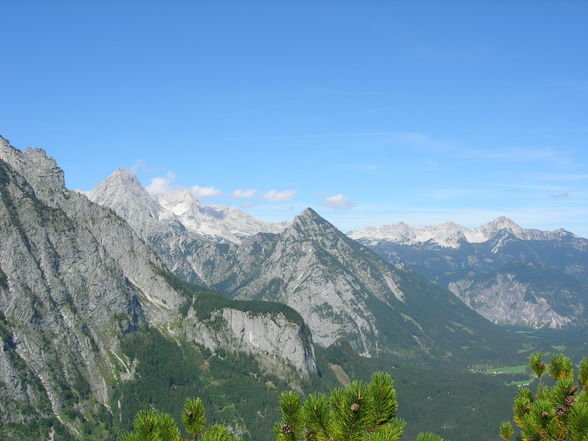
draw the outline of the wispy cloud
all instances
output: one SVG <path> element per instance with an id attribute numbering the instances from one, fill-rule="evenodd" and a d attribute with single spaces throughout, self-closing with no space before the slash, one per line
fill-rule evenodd
<path id="1" fill-rule="evenodd" d="M 172 190 L 172 184 L 176 177 L 173 172 L 169 171 L 164 177 L 156 177 L 151 179 L 151 183 L 145 189 L 150 193 L 155 194 L 159 194 L 168 192 Z"/>
<path id="2" fill-rule="evenodd" d="M 498 150 L 472 149 L 465 149 L 458 151 L 458 156 L 465 159 L 507 160 L 506 161 L 520 162 L 546 160 L 551 160 L 555 158 L 560 158 L 560 154 L 550 149 L 502 149 Z"/>
<path id="3" fill-rule="evenodd" d="M 290 201 L 296 194 L 298 190 L 287 190 L 279 192 L 276 190 L 271 190 L 263 194 L 263 198 L 271 202 L 281 202 Z"/>
<path id="4" fill-rule="evenodd" d="M 136 160 L 134 164 L 133 163 L 129 169 L 135 174 L 139 173 L 140 172 L 148 173 L 152 173 L 152 171 L 144 160 Z"/>
<path id="5" fill-rule="evenodd" d="M 254 196 L 257 192 L 257 190 L 253 189 L 248 189 L 246 190 L 242 189 L 238 189 L 234 191 L 233 190 L 231 197 L 234 199 L 241 199 L 250 198 Z"/>
<path id="6" fill-rule="evenodd" d="M 217 188 L 213 187 L 207 187 L 193 186 L 189 189 L 197 199 L 200 199 L 214 197 L 218 196 L 222 194 L 222 191 Z"/>
<path id="7" fill-rule="evenodd" d="M 338 209 L 350 209 L 357 205 L 353 202 L 346 196 L 342 194 L 337 194 L 332 196 L 325 198 L 323 204 L 329 208 Z"/>
<path id="8" fill-rule="evenodd" d="M 565 192 L 561 193 L 555 194 L 550 195 L 551 198 L 561 199 L 562 198 L 567 198 L 571 195 L 569 193 Z"/>
<path id="9" fill-rule="evenodd" d="M 146 188 L 147 191 L 152 194 L 161 194 L 171 192 L 183 188 L 174 185 L 173 183 L 177 177 L 173 172 L 169 171 L 165 176 L 152 178 L 150 183 Z M 212 197 L 221 195 L 222 191 L 214 187 L 202 187 L 196 185 L 188 188 L 197 199 Z"/>
<path id="10" fill-rule="evenodd" d="M 530 190 L 544 192 L 562 192 L 568 187 L 564 186 L 556 185 L 532 184 L 492 184 L 493 187 L 511 188 L 515 189 Z"/>

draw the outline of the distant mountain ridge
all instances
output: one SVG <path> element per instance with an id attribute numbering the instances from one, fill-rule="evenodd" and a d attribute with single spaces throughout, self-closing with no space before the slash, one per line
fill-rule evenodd
<path id="1" fill-rule="evenodd" d="M 447 222 L 434 226 L 412 227 L 402 222 L 378 227 L 367 227 L 349 232 L 348 235 L 352 238 L 363 242 L 372 241 L 387 241 L 405 245 L 426 244 L 449 248 L 457 248 L 464 243 L 476 244 L 489 241 L 501 234 L 507 234 L 521 240 L 558 240 L 564 238 L 573 241 L 579 250 L 588 250 L 588 239 L 584 239 L 564 229 L 560 229 L 552 231 L 543 231 L 536 229 L 524 229 L 507 217 L 499 217 L 477 228 L 467 228 L 453 222 Z"/>
<path id="2" fill-rule="evenodd" d="M 250 299 L 282 302 L 298 310 L 311 330 L 315 342 L 327 346 L 342 338 L 348 339 L 358 352 L 366 355 L 393 354 L 406 357 L 451 359 L 469 356 L 466 348 L 477 347 L 483 351 L 491 351 L 492 343 L 483 336 L 497 331 L 478 315 L 474 314 L 450 293 L 427 283 L 401 265 L 389 265 L 373 253 L 346 236 L 310 208 L 295 218 L 286 229 L 278 233 L 260 233 L 244 237 L 238 242 L 214 240 L 211 236 L 195 235 L 179 217 L 162 216 L 153 212 L 155 195 L 149 194 L 134 177 L 132 185 L 112 185 L 122 177 L 118 171 L 88 194 L 91 199 L 113 209 L 129 223 L 178 276 L 188 281 L 196 281 L 236 299 Z M 184 205 L 183 195 L 178 200 L 176 214 L 181 215 L 193 208 L 190 201 Z M 446 321 L 464 324 L 471 332 L 450 325 L 451 332 L 440 324 Z M 451 342 L 452 338 L 458 340 L 463 338 L 461 349 Z M 434 350 L 441 347 L 452 347 L 445 352 Z M 427 311 L 435 318 L 426 319 Z M 440 311 L 446 311 L 447 317 L 441 316 Z"/>
<path id="3" fill-rule="evenodd" d="M 431 431 L 442 424 L 458 439 L 471 438 L 446 424 L 467 414 L 473 422 L 491 404 L 453 399 L 452 409 L 447 409 L 446 395 L 459 395 L 463 387 L 438 386 L 439 366 L 451 364 L 461 369 L 470 362 L 497 361 L 521 342 L 472 311 L 450 292 L 427 281 L 401 263 L 390 264 L 365 247 L 347 237 L 312 209 L 307 209 L 280 233 L 262 232 L 241 237 L 238 242 L 190 231 L 174 214 L 170 216 L 130 173 L 121 172 L 98 206 L 82 194 L 65 189 L 63 172 L 42 149 L 17 150 L 0 136 L 0 349 L 0 438 L 8 440 L 102 441 L 115 438 L 123 430 L 128 430 L 137 410 L 153 407 L 177 416 L 186 397 L 201 396 L 218 422 L 229 424 L 236 434 L 267 441 L 274 435 L 263 431 L 276 420 L 279 391 L 293 387 L 309 393 L 339 384 L 331 367 L 348 361 L 362 370 L 349 372 L 356 379 L 367 373 L 356 351 L 387 358 L 373 361 L 381 369 L 397 368 L 398 358 L 435 366 L 428 383 L 415 397 L 410 383 L 405 383 L 409 422 L 421 420 L 425 407 L 433 413 Z M 411 366 L 396 370 L 399 385 L 408 378 L 420 383 L 420 373 L 414 373 Z M 182 282 L 180 278 L 218 289 L 237 300 Z M 327 350 L 315 345 L 309 328 L 318 329 L 317 340 L 325 346 L 337 339 Z M 462 373 L 447 372 L 440 376 L 451 380 Z M 278 300 L 283 303 L 241 299 Z M 467 384 L 477 388 L 474 377 Z M 304 317 L 284 303 L 302 311 Z"/>
<path id="4" fill-rule="evenodd" d="M 152 219 L 172 223 L 179 223 L 194 236 L 199 236 L 238 243 L 245 237 L 262 232 L 269 233 L 278 233 L 287 227 L 287 222 L 272 224 L 263 222 L 244 212 L 235 208 L 202 204 L 189 189 L 174 189 L 164 192 L 150 193 L 146 191 L 133 173 L 127 169 L 117 169 L 112 175 L 103 181 L 94 189 L 88 192 L 82 192 L 92 201 L 102 205 L 107 200 L 116 212 L 120 211 L 132 216 L 137 206 L 142 205 L 147 208 Z"/>
<path id="5" fill-rule="evenodd" d="M 449 289 L 473 309 L 495 323 L 536 328 L 547 327 L 556 328 L 588 325 L 588 240 L 562 229 L 550 231 L 523 228 L 507 218 L 499 218 L 478 228 L 470 229 L 448 222 L 438 226 L 413 228 L 403 223 L 381 227 L 366 228 L 348 234 L 370 248 L 390 262 L 404 261 L 413 269 L 424 276 Z"/>

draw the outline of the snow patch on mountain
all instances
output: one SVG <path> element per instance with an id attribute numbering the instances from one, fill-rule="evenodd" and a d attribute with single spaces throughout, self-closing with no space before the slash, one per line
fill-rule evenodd
<path id="1" fill-rule="evenodd" d="M 551 231 L 542 231 L 534 229 L 525 229 L 506 217 L 499 217 L 494 220 L 477 228 L 467 228 L 453 222 L 447 222 L 434 226 L 413 227 L 403 222 L 377 227 L 369 227 L 349 232 L 348 236 L 353 239 L 375 243 L 382 240 L 406 245 L 430 243 L 447 248 L 458 248 L 463 243 L 483 243 L 505 233 L 521 240 L 550 240 L 573 234 L 562 229 Z"/>
<path id="2" fill-rule="evenodd" d="M 163 208 L 174 214 L 183 225 L 190 231 L 203 235 L 223 238 L 232 242 L 239 243 L 243 237 L 261 233 L 278 233 L 282 231 L 288 226 L 287 222 L 273 224 L 265 223 L 242 211 L 231 207 L 212 205 L 204 206 L 189 189 L 180 189 L 164 193 L 160 193 L 152 195 Z"/>
<path id="3" fill-rule="evenodd" d="M 148 192 L 141 184 L 134 174 L 129 169 L 118 169 L 112 175 L 102 182 L 93 190 L 89 192 L 79 192 L 88 196 L 90 200 L 101 205 L 113 207 L 118 214 L 128 220 L 141 217 L 134 224 L 144 224 L 148 219 L 159 221 L 178 222 L 193 235 L 227 240 L 238 244 L 245 237 L 260 233 L 278 233 L 284 230 L 290 223 L 284 222 L 271 224 L 263 222 L 240 210 L 230 207 L 202 204 L 189 189 L 179 189 L 162 192 Z"/>

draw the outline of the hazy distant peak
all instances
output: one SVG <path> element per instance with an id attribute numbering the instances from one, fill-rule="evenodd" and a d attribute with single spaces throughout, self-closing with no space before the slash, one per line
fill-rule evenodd
<path id="1" fill-rule="evenodd" d="M 358 240 L 370 240 L 374 241 L 383 240 L 403 244 L 431 243 L 448 248 L 457 248 L 463 243 L 481 243 L 492 239 L 499 234 L 509 234 L 521 240 L 545 240 L 571 233 L 560 230 L 548 232 L 523 228 L 509 218 L 501 216 L 477 228 L 468 228 L 451 221 L 434 226 L 412 227 L 402 222 L 378 227 L 368 227 L 348 233 L 351 238 Z"/>
<path id="2" fill-rule="evenodd" d="M 500 216 L 484 225 L 480 228 L 506 229 L 515 231 L 524 230 L 517 223 L 510 219 L 504 216 Z"/>
<path id="3" fill-rule="evenodd" d="M 118 168 L 111 174 L 110 178 L 113 179 L 118 179 L 128 181 L 126 180 L 139 182 L 139 181 L 135 174 L 130 170 L 126 168 Z"/>
<path id="4" fill-rule="evenodd" d="M 240 242 L 242 237 L 253 235 L 260 232 L 279 233 L 287 227 L 288 223 L 269 224 L 256 219 L 252 216 L 238 209 L 224 206 L 208 205 L 203 205 L 189 188 L 174 188 L 167 191 L 149 192 L 140 182 L 131 170 L 122 168 L 116 170 L 93 190 L 85 193 L 93 202 L 112 208 L 122 217 L 132 224 L 136 230 L 141 231 L 148 229 L 150 234 L 154 234 L 158 227 L 154 222 L 177 223 L 193 234 L 225 239 L 234 242 Z"/>
<path id="5" fill-rule="evenodd" d="M 96 188 L 89 192 L 91 195 L 104 195 L 115 192 L 125 194 L 132 196 L 137 196 L 140 194 L 144 195 L 146 192 L 137 177 L 130 170 L 122 168 L 118 168 L 107 178 L 98 184 Z"/>

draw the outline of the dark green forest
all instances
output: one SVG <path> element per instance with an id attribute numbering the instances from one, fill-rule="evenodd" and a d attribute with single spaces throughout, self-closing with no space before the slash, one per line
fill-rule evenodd
<path id="1" fill-rule="evenodd" d="M 134 416 L 141 410 L 151 408 L 171 414 L 176 419 L 180 418 L 186 397 L 200 397 L 205 405 L 209 421 L 247 430 L 253 439 L 261 441 L 273 439 L 272 424 L 279 417 L 276 405 L 282 392 L 290 389 L 289 385 L 277 378 L 264 372 L 253 357 L 218 351 L 214 354 L 204 348 L 190 344 L 180 345 L 153 328 L 146 328 L 125 336 L 122 347 L 126 355 L 136 364 L 135 379 L 116 386 L 112 404 L 115 434 L 131 429 Z M 301 390 L 304 394 L 324 392 L 343 385 L 340 373 L 351 379 L 368 380 L 375 371 L 389 372 L 393 377 L 398 394 L 399 416 L 408 422 L 405 435 L 408 439 L 423 431 L 435 431 L 444 437 L 457 441 L 472 439 L 494 439 L 482 435 L 492 433 L 499 422 L 509 418 L 516 387 L 505 385 L 514 375 L 491 376 L 447 369 L 417 368 L 396 361 L 365 358 L 357 355 L 349 344 L 342 341 L 326 349 L 317 348 L 319 375 L 301 384 Z"/>

